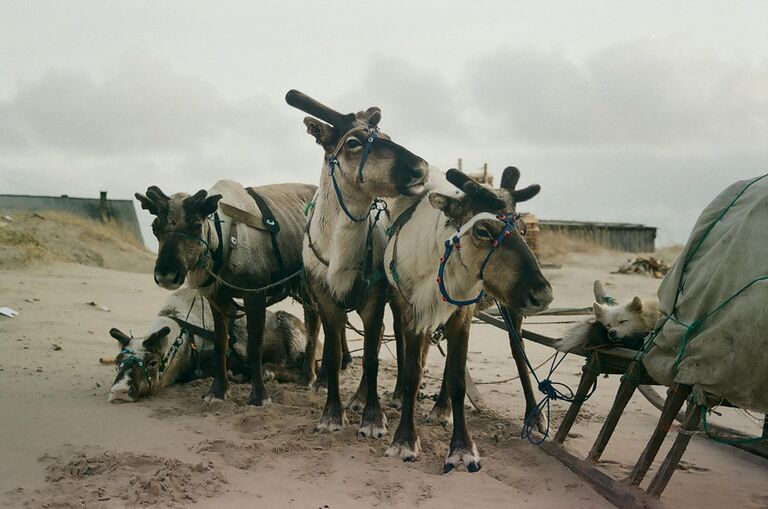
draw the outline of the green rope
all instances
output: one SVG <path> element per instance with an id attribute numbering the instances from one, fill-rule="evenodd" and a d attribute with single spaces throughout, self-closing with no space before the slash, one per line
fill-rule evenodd
<path id="1" fill-rule="evenodd" d="M 305 206 L 304 211 L 304 215 L 307 216 L 308 216 L 310 210 L 314 208 L 315 206 L 315 201 L 309 201 Z"/>
<path id="2" fill-rule="evenodd" d="M 641 360 L 655 345 L 654 341 L 666 324 L 670 320 L 686 329 L 679 343 L 677 354 L 673 367 L 673 373 L 676 375 L 685 356 L 688 344 L 703 328 L 706 321 L 725 307 L 737 297 L 757 283 L 768 279 L 768 275 L 759 277 L 751 281 L 700 318 L 694 320 L 690 323 L 685 323 L 677 316 L 677 304 L 685 286 L 685 276 L 690 263 L 714 228 L 725 216 L 746 191 L 753 185 L 768 176 L 765 174 L 753 180 L 746 185 L 717 216 L 707 227 L 701 236 L 692 247 L 688 253 L 683 263 L 671 312 L 666 316 L 664 320 L 648 337 L 643 349 L 635 356 L 635 360 Z M 756 442 L 768 439 L 768 437 L 758 437 L 734 440 L 725 439 L 712 435 L 708 430 L 706 416 L 708 409 L 705 405 L 701 405 L 702 427 L 709 438 L 722 443 L 745 443 Z"/>
<path id="3" fill-rule="evenodd" d="M 725 438 L 716 435 L 709 431 L 707 419 L 708 409 L 706 405 L 699 405 L 701 417 L 702 428 L 705 435 L 712 440 L 716 442 L 728 445 L 736 445 L 754 443 L 760 442 L 768 439 L 768 437 L 759 436 L 740 438 Z"/>

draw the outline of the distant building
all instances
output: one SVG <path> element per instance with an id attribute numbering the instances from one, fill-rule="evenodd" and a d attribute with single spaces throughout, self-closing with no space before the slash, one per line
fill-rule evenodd
<path id="1" fill-rule="evenodd" d="M 144 244 L 135 209 L 133 200 L 119 199 L 107 199 L 107 191 L 102 191 L 99 198 L 77 198 L 64 195 L 56 197 L 51 196 L 18 195 L 0 194 L 0 210 L 7 213 L 22 212 L 35 212 L 52 211 L 69 213 L 102 222 L 113 221 L 120 226 L 139 243 Z"/>
<path id="2" fill-rule="evenodd" d="M 640 224 L 624 223 L 612 223 L 554 220 L 539 220 L 539 225 L 541 232 L 554 232 L 564 234 L 574 238 L 619 251 L 638 253 L 655 251 L 655 241 L 658 229 Z"/>

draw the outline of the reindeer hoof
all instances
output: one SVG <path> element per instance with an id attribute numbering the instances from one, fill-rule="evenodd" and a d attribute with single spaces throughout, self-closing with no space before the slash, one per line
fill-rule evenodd
<path id="1" fill-rule="evenodd" d="M 229 395 L 230 391 L 228 383 L 226 384 L 217 384 L 215 381 L 208 393 L 204 398 L 205 403 L 220 403 L 224 401 Z"/>
<path id="2" fill-rule="evenodd" d="M 314 429 L 314 433 L 331 432 L 341 431 L 342 429 L 349 424 L 345 413 L 343 409 L 341 409 L 340 413 L 331 412 L 326 408 Z"/>
<path id="3" fill-rule="evenodd" d="M 365 398 L 356 393 L 348 403 L 347 408 L 355 412 L 360 412 L 364 409 L 366 402 Z"/>
<path id="4" fill-rule="evenodd" d="M 353 360 L 352 355 L 348 353 L 343 355 L 342 360 L 341 368 L 342 370 L 346 370 L 350 364 L 352 364 Z"/>
<path id="5" fill-rule="evenodd" d="M 255 406 L 265 406 L 271 404 L 271 399 L 269 395 L 264 391 L 266 390 L 259 391 L 252 389 L 249 397 L 248 404 Z"/>
<path id="6" fill-rule="evenodd" d="M 378 409 L 370 410 L 366 409 L 363 416 L 358 432 L 358 437 L 363 438 L 373 438 L 382 439 L 387 433 L 387 420 L 385 415 L 379 407 Z"/>
<path id="7" fill-rule="evenodd" d="M 399 442 L 393 441 L 392 443 L 385 452 L 385 457 L 395 457 L 399 456 L 404 462 L 414 462 L 418 459 L 420 452 L 420 440 L 417 438 L 414 443 Z"/>
<path id="8" fill-rule="evenodd" d="M 275 379 L 275 372 L 269 369 L 263 369 L 262 372 L 262 380 L 265 382 L 270 381 Z"/>
<path id="9" fill-rule="evenodd" d="M 390 408 L 401 409 L 402 405 L 402 394 L 393 393 L 388 396 L 387 400 L 387 404 Z"/>
<path id="10" fill-rule="evenodd" d="M 204 398 L 204 402 L 210 404 L 218 404 L 223 403 L 228 395 L 229 394 L 225 394 L 223 397 L 219 397 L 215 395 L 208 393 Z"/>
<path id="11" fill-rule="evenodd" d="M 480 458 L 475 446 L 473 443 L 470 449 L 456 449 L 450 452 L 449 456 L 446 458 L 443 471 L 447 473 L 457 468 L 462 462 L 466 467 L 468 472 L 473 473 L 477 472 L 481 469 Z"/>
<path id="12" fill-rule="evenodd" d="M 450 421 L 452 416 L 452 412 L 450 407 L 438 407 L 436 404 L 426 417 L 426 421 L 429 423 L 439 425 L 446 428 L 450 425 Z"/>

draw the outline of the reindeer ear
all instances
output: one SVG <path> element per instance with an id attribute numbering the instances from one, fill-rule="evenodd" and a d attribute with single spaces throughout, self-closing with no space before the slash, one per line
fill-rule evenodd
<path id="1" fill-rule="evenodd" d="M 639 312 L 637 313 L 642 312 L 643 308 L 642 300 L 639 297 L 635 296 L 632 301 L 627 307 L 628 311 Z"/>
<path id="2" fill-rule="evenodd" d="M 117 340 L 121 345 L 124 348 L 130 343 L 131 339 L 130 337 L 118 329 L 113 327 L 109 332 L 111 336 Z"/>
<path id="3" fill-rule="evenodd" d="M 526 201 L 532 198 L 538 194 L 541 189 L 538 184 L 534 184 L 525 188 L 511 192 L 511 196 L 515 201 L 515 203 L 518 203 Z"/>
<path id="4" fill-rule="evenodd" d="M 512 166 L 508 166 L 503 172 L 500 184 L 500 188 L 505 189 L 513 193 L 520 178 L 520 172 L 517 168 Z"/>
<path id="5" fill-rule="evenodd" d="M 165 326 L 158 331 L 153 333 L 146 339 L 142 343 L 143 347 L 149 351 L 156 352 L 160 349 L 162 339 L 166 337 L 170 332 L 170 327 Z"/>
<path id="6" fill-rule="evenodd" d="M 316 142 L 327 150 L 330 150 L 336 142 L 335 130 L 332 126 L 312 117 L 305 117 L 304 123 L 307 127 L 307 132 L 315 138 Z"/>
<path id="7" fill-rule="evenodd" d="M 377 107 L 371 107 L 365 112 L 369 115 L 368 124 L 371 127 L 377 127 L 381 119 L 381 110 Z"/>
<path id="8" fill-rule="evenodd" d="M 460 214 L 462 207 L 461 199 L 435 192 L 429 194 L 428 198 L 432 207 L 441 211 L 447 216 L 452 218 L 456 217 Z"/>
<path id="9" fill-rule="evenodd" d="M 599 320 L 602 318 L 604 309 L 602 305 L 596 302 L 593 305 L 593 312 L 596 318 Z"/>

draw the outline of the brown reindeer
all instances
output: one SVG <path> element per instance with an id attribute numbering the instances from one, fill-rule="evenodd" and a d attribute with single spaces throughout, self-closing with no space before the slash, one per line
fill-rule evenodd
<path id="1" fill-rule="evenodd" d="M 232 298 L 243 298 L 247 320 L 247 353 L 252 383 L 249 404 L 262 405 L 271 401 L 262 380 L 262 347 L 266 307 L 284 298 L 294 290 L 302 270 L 301 245 L 305 222 L 304 209 L 316 190 L 315 186 L 300 184 L 282 184 L 245 188 L 236 182 L 223 180 L 218 182 L 208 191 L 202 190 L 192 195 L 178 193 L 169 197 L 155 185 L 147 189 L 146 195 L 135 194 L 143 207 L 156 217 L 151 227 L 160 244 L 153 277 L 159 286 L 175 291 L 185 282 L 208 300 L 213 311 L 216 363 L 213 382 L 205 401 L 223 400 L 228 393 L 227 354 L 229 321 L 235 317 L 238 308 Z M 305 306 L 305 319 L 308 335 L 301 383 L 309 384 L 314 377 L 316 344 L 319 322 L 315 312 Z"/>
<path id="2" fill-rule="evenodd" d="M 347 423 L 339 392 L 339 373 L 342 341 L 347 313 L 353 311 L 358 313 L 364 324 L 364 378 L 351 406 L 364 406 L 358 435 L 382 438 L 386 433 L 386 418 L 381 408 L 377 391 L 378 354 L 383 330 L 383 317 L 387 296 L 387 284 L 383 277 L 382 258 L 386 242 L 383 211 L 387 206 L 377 198 L 419 194 L 423 190 L 427 169 L 426 162 L 392 140 L 377 129 L 382 114 L 377 107 L 355 114 L 341 114 L 296 91 L 290 91 L 286 97 L 287 103 L 313 116 L 304 119 L 307 130 L 324 149 L 321 179 L 305 234 L 303 258 L 311 292 L 319 311 L 325 336 L 323 358 L 328 374 L 327 401 L 315 431 L 337 431 Z"/>
<path id="3" fill-rule="evenodd" d="M 542 274 L 535 258 L 521 235 L 519 217 L 505 212 L 514 208 L 515 203 L 529 199 L 539 192 L 538 186 L 498 194 L 478 184 L 457 170 L 449 170 L 447 176 L 432 171 L 428 192 L 422 197 L 396 199 L 393 210 L 397 217 L 407 213 L 406 220 L 395 219 L 396 228 L 385 252 L 385 270 L 394 290 L 391 304 L 397 308 L 403 321 L 405 348 L 405 363 L 403 375 L 403 395 L 401 419 L 386 455 L 400 457 L 406 461 L 415 461 L 421 451 L 414 418 L 416 398 L 420 384 L 424 357 L 432 332 L 443 329 L 448 349 L 444 380 L 453 413 L 453 434 L 444 467 L 446 472 L 463 463 L 470 472 L 480 470 L 480 457 L 466 427 L 464 409 L 466 357 L 471 320 L 476 303 L 486 294 L 521 315 L 535 314 L 546 308 L 552 300 L 551 287 Z"/>

